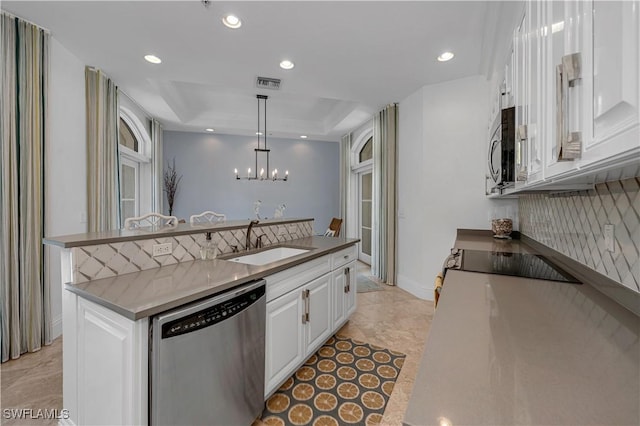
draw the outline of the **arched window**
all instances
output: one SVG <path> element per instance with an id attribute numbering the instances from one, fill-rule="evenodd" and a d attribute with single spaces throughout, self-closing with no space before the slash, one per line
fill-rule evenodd
<path id="1" fill-rule="evenodd" d="M 371 135 L 367 140 L 362 148 L 359 153 L 359 162 L 362 163 L 369 160 L 372 160 L 373 156 L 373 139 Z"/>
<path id="2" fill-rule="evenodd" d="M 151 183 L 151 158 L 150 153 L 151 141 L 147 131 L 138 118 L 128 109 L 121 107 L 120 111 L 119 134 L 120 176 L 120 198 L 121 220 L 147 213 L 151 211 L 150 191 Z"/>

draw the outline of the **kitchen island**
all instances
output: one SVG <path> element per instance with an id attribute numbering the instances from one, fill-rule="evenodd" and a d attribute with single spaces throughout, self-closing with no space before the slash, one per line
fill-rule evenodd
<path id="1" fill-rule="evenodd" d="M 455 425 L 460 424 L 493 425 L 497 424 L 640 425 L 640 318 L 587 283 L 581 285 L 500 275 L 449 270 L 425 347 L 424 353 L 404 421 L 405 425 Z M 488 250 L 536 251 L 518 241 L 497 243 L 489 236 L 459 237 L 455 247 Z"/>
<path id="2" fill-rule="evenodd" d="M 62 247 L 63 299 L 63 403 L 70 415 L 62 424 L 147 424 L 149 420 L 149 343 L 153 316 L 218 294 L 256 280 L 266 279 L 267 322 L 265 395 L 289 376 L 309 351 L 314 351 L 355 312 L 355 291 L 350 288 L 355 279 L 356 239 L 320 237 L 312 235 L 313 219 L 285 219 L 264 221 L 250 228 L 248 220 L 201 226 L 181 225 L 171 228 L 84 234 L 46 239 L 45 243 Z M 237 257 L 263 252 L 276 247 L 297 249 L 302 253 L 263 264 L 244 264 Z M 215 259 L 199 260 L 199 252 L 208 233 L 223 255 Z M 305 304 L 315 309 L 310 322 L 299 324 L 299 306 Z M 270 306 L 278 306 L 291 293 L 293 310 L 270 311 Z M 293 362 L 286 343 L 293 339 L 290 325 L 294 325 L 300 342 L 293 345 Z M 170 245 L 170 253 L 156 253 L 157 245 Z M 307 301 L 299 297 L 300 288 L 306 289 Z M 270 325 L 283 323 L 289 328 L 282 330 Z M 289 312 L 295 313 L 294 322 L 288 319 Z M 263 247 L 254 250 L 259 240 Z"/>

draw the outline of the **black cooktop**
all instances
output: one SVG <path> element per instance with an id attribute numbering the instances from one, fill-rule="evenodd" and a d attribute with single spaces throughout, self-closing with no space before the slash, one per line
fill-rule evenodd
<path id="1" fill-rule="evenodd" d="M 579 281 L 569 274 L 552 265 L 549 261 L 542 256 L 533 254 L 523 253 L 513 253 L 470 250 L 466 249 L 462 251 L 460 270 L 494 274 L 515 276 L 545 280 L 558 281 L 575 284 L 581 284 Z"/>

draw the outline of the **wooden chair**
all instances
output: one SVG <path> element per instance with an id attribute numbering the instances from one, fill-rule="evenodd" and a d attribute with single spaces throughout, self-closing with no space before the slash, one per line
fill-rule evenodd
<path id="1" fill-rule="evenodd" d="M 206 211 L 202 213 L 197 215 L 192 215 L 190 218 L 190 224 L 192 225 L 200 223 L 215 223 L 219 222 L 224 223 L 226 220 L 226 215 L 217 213 L 212 211 Z"/>
<path id="2" fill-rule="evenodd" d="M 127 218 L 124 223 L 124 228 L 130 230 L 148 227 L 158 228 L 159 227 L 174 227 L 178 225 L 178 221 L 177 217 L 173 216 L 167 216 L 157 213 L 150 213 L 137 217 Z"/>
<path id="3" fill-rule="evenodd" d="M 330 236 L 337 237 L 340 235 L 340 231 L 342 222 L 342 219 L 336 218 L 332 218 L 331 222 L 326 232 L 325 232 L 324 236 Z"/>

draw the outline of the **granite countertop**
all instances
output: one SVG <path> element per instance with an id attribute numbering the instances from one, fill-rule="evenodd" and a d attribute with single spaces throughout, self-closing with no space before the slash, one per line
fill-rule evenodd
<path id="1" fill-rule="evenodd" d="M 310 249 L 309 252 L 260 266 L 247 265 L 222 259 L 184 262 L 159 268 L 76 284 L 66 284 L 65 289 L 108 308 L 132 320 L 136 320 L 160 313 L 199 299 L 210 296 L 253 280 L 260 279 L 277 272 L 353 245 L 360 240 L 353 239 L 313 236 L 290 241 L 286 243 L 265 247 L 265 249 L 281 246 Z M 235 254 L 242 255 L 257 251 Z"/>
<path id="2" fill-rule="evenodd" d="M 588 284 L 578 285 L 508 276 L 449 270 L 425 347 L 424 353 L 404 421 L 405 425 L 431 425 L 560 424 L 565 425 L 640 424 L 640 318 Z M 456 245 L 482 245 L 481 237 L 470 242 L 459 234 Z M 528 250 L 527 246 L 513 241 L 511 249 Z M 486 239 L 485 244 L 491 246 L 493 242 Z"/>

